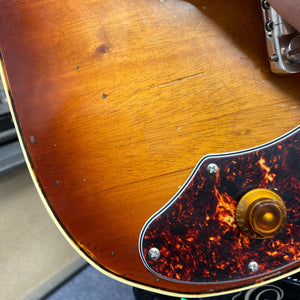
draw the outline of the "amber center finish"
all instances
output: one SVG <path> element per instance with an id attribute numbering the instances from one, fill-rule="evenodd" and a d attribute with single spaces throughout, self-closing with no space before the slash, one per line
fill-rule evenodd
<path id="1" fill-rule="evenodd" d="M 285 225 L 286 215 L 286 207 L 281 197 L 274 192 L 266 189 L 254 189 L 243 196 L 239 202 L 237 208 L 236 216 L 239 227 L 250 236 L 256 238 L 268 238 L 273 236 L 282 230 Z"/>

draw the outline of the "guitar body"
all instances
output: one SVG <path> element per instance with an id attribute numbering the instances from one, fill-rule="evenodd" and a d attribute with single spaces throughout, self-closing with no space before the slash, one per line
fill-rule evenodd
<path id="1" fill-rule="evenodd" d="M 300 251 L 299 244 L 292 264 L 266 274 L 248 275 L 238 281 L 190 282 L 160 276 L 145 266 L 139 246 L 141 233 L 147 221 L 169 202 L 184 184 L 201 158 L 208 154 L 238 151 L 265 144 L 289 132 L 299 124 L 300 75 L 279 77 L 270 73 L 265 44 L 264 31 L 259 1 L 233 0 L 170 1 L 154 0 L 98 1 L 0 0 L 0 43 L 2 70 L 8 96 L 30 170 L 38 190 L 50 214 L 65 236 L 81 255 L 102 272 L 131 285 L 167 294 L 194 297 L 228 292 L 271 281 L 296 272 L 300 265 Z M 299 165 L 296 160 L 295 167 L 299 172 Z"/>

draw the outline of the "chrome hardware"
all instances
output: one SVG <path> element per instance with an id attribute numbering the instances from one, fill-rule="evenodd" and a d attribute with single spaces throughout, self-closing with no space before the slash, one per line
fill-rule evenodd
<path id="1" fill-rule="evenodd" d="M 292 38 L 292 39 L 289 43 L 287 48 L 287 52 L 286 54 L 289 61 L 292 62 L 299 63 L 300 65 L 300 34 Z"/>
<path id="2" fill-rule="evenodd" d="M 272 72 L 281 74 L 288 73 L 295 73 L 300 72 L 300 32 L 297 31 L 278 14 L 269 4 L 266 0 L 262 0 L 261 5 L 263 13 L 265 28 L 266 41 L 270 64 Z"/>
<path id="3" fill-rule="evenodd" d="M 253 261 L 251 261 L 248 266 L 249 271 L 252 272 L 257 272 L 259 268 L 259 266 L 257 262 Z"/>
<path id="4" fill-rule="evenodd" d="M 270 8 L 270 4 L 265 0 L 263 0 L 262 3 L 262 7 L 265 9 L 269 9 Z"/>
<path id="5" fill-rule="evenodd" d="M 217 173 L 219 168 L 218 167 L 216 164 L 212 163 L 210 163 L 207 167 L 207 171 L 211 174 L 215 174 Z"/>
<path id="6" fill-rule="evenodd" d="M 159 259 L 160 255 L 160 253 L 159 249 L 158 249 L 154 247 L 152 248 L 148 251 L 148 256 L 151 260 L 155 260 Z"/>

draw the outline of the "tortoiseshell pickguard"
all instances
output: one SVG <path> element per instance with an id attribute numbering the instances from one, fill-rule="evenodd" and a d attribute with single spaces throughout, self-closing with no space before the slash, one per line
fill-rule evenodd
<path id="1" fill-rule="evenodd" d="M 292 131 L 280 138 L 267 144 L 248 150 L 225 154 L 208 155 L 200 161 L 181 190 L 159 211 L 149 219 L 141 232 L 139 246 L 141 257 L 146 267 L 157 275 L 166 279 L 183 282 L 198 283 L 212 283 L 239 280 L 275 271 L 279 271 L 288 266 L 290 271 L 300 266 L 300 181 L 299 177 L 300 133 L 299 126 Z M 237 203 L 244 194 L 255 188 L 266 188 L 274 191 L 284 200 L 287 210 L 287 221 L 284 230 L 272 238 L 264 239 L 257 239 L 251 238 L 238 227 L 235 217 Z M 161 256 L 156 260 L 149 259 L 148 252 L 151 247 L 159 248 Z M 214 163 L 220 168 L 216 174 L 211 174 L 206 170 L 209 163 Z M 260 269 L 255 273 L 248 270 L 248 264 L 252 261 L 256 261 Z"/>

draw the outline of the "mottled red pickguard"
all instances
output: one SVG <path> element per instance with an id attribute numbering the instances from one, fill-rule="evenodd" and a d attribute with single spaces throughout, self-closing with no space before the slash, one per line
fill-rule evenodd
<path id="1" fill-rule="evenodd" d="M 281 138 L 268 144 L 250 150 L 220 155 L 208 155 L 201 160 L 184 186 L 159 212 L 150 218 L 141 232 L 140 243 L 140 253 L 146 267 L 160 276 L 168 279 L 194 283 L 229 281 L 242 279 L 280 269 L 289 265 L 291 269 L 295 268 L 300 265 L 300 181 L 299 177 L 300 131 L 299 127 L 293 131 Z M 237 225 L 235 218 L 236 207 L 239 200 L 244 194 L 255 188 L 266 188 L 274 191 L 280 195 L 286 204 L 287 212 L 287 222 L 284 230 L 272 238 L 264 239 L 254 239 L 243 233 Z M 147 253 L 152 246 L 160 249 L 160 258 L 156 260 L 149 260 Z M 218 174 L 212 175 L 207 172 L 207 165 L 213 162 L 219 166 Z M 250 261 L 256 261 L 259 265 L 259 270 L 255 273 L 249 272 L 248 265 Z"/>

